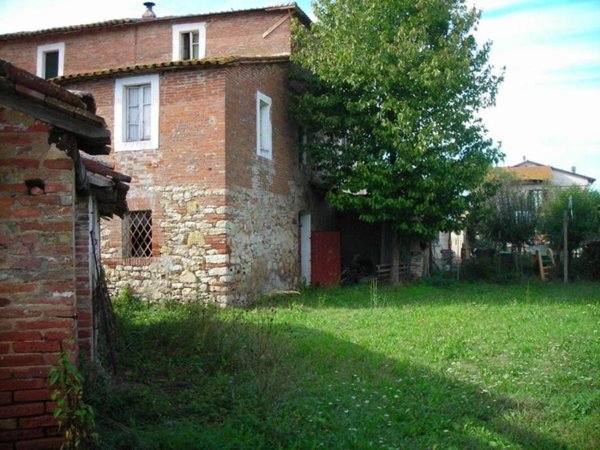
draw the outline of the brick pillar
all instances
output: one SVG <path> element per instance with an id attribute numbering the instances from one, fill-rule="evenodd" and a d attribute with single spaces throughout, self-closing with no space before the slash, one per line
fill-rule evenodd
<path id="1" fill-rule="evenodd" d="M 58 361 L 61 344 L 75 336 L 74 242 L 73 223 L 75 197 L 73 163 L 65 153 L 48 144 L 48 126 L 27 116 L 8 109 L 0 108 L 0 449 L 59 448 L 62 441 L 52 414 L 54 403 L 50 400 L 49 371 Z"/>
<path id="2" fill-rule="evenodd" d="M 91 255 L 89 201 L 89 197 L 82 197 L 76 199 L 75 210 L 75 241 L 76 283 L 76 294 L 77 302 L 76 306 L 77 322 L 77 341 L 79 350 L 89 358 L 93 358 L 93 340 L 92 297 L 94 288 L 92 275 L 93 259 Z"/>

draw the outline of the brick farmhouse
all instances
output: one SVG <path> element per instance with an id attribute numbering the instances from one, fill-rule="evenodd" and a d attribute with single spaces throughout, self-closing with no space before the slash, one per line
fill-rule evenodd
<path id="1" fill-rule="evenodd" d="M 208 14 L 157 18 L 148 2 L 148 9 L 140 19 L 126 19 L 38 31 L 0 35 L 0 57 L 67 88 L 91 93 L 96 98 L 98 114 L 104 117 L 112 133 L 114 150 L 108 160 L 120 171 L 133 175 L 132 187 L 128 195 L 129 212 L 102 227 L 102 256 L 113 293 L 128 285 L 148 298 L 199 299 L 225 304 L 242 304 L 273 291 L 295 289 L 301 284 L 331 284 L 340 280 L 340 265 L 349 266 L 362 259 L 369 266 L 390 262 L 390 234 L 385 224 L 362 224 L 353 214 L 336 214 L 311 182 L 310 169 L 300 145 L 305 136 L 289 114 L 288 77 L 292 49 L 291 30 L 292 18 L 308 26 L 311 21 L 296 4 Z M 408 262 L 417 261 L 409 271 L 419 275 L 422 247 L 416 242 L 407 252 Z"/>
<path id="2" fill-rule="evenodd" d="M 102 258 L 114 293 L 127 284 L 150 298 L 201 299 L 224 304 L 241 304 L 271 291 L 297 288 L 302 278 L 310 282 L 310 232 L 336 230 L 335 220 L 329 207 L 311 189 L 300 149 L 301 132 L 288 113 L 287 75 L 290 65 L 292 17 L 307 25 L 310 19 L 294 4 L 284 6 L 190 16 L 157 18 L 150 9 L 143 17 L 0 36 L 0 57 L 65 87 L 91 93 L 96 100 L 98 114 L 105 118 L 113 139 L 113 152 L 107 160 L 133 178 L 128 196 L 129 210 L 122 219 L 113 219 L 102 229 Z M 336 267 L 339 279 L 339 249 Z"/>

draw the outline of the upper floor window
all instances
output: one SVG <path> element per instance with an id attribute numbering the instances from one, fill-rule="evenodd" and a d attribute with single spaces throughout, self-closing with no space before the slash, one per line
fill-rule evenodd
<path id="1" fill-rule="evenodd" d="M 115 151 L 130 150 L 158 149 L 159 109 L 159 78 L 157 74 L 119 79 L 115 80 L 115 108 L 114 112 L 115 120 Z"/>
<path id="2" fill-rule="evenodd" d="M 256 98 L 256 110 L 257 132 L 257 154 L 268 159 L 272 159 L 272 134 L 271 111 L 271 98 L 257 91 Z"/>
<path id="3" fill-rule="evenodd" d="M 204 58 L 205 54 L 206 25 L 203 21 L 202 23 L 180 24 L 172 26 L 172 61 L 180 60 L 199 59 Z"/>
<path id="4" fill-rule="evenodd" d="M 55 43 L 39 46 L 37 48 L 37 74 L 40 78 L 48 79 L 63 75 L 64 63 L 65 43 Z"/>
<path id="5" fill-rule="evenodd" d="M 151 94 L 151 83 L 146 84 L 125 87 L 126 93 L 126 104 L 125 133 L 127 142 L 150 140 L 151 134 L 151 113 L 152 109 Z"/>

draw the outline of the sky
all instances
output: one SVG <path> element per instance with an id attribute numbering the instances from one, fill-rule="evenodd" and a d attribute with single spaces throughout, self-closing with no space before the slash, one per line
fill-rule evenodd
<path id="1" fill-rule="evenodd" d="M 504 164 L 512 165 L 527 159 L 566 170 L 576 167 L 577 172 L 597 179 L 596 190 L 600 185 L 600 0 L 467 0 L 483 11 L 476 34 L 479 42 L 492 41 L 491 61 L 498 70 L 505 66 L 505 81 L 500 87 L 496 107 L 483 112 L 482 116 L 492 138 L 502 144 L 501 149 L 506 154 Z M 144 10 L 143 1 L 117 0 L 0 0 L 0 34 L 20 31 L 41 29 L 121 18 L 140 17 Z M 218 2 L 205 0 L 155 0 L 155 11 L 158 16 L 181 15 L 267 6 L 287 2 L 275 0 L 222 0 Z M 310 0 L 298 0 L 299 6 L 312 17 Z"/>

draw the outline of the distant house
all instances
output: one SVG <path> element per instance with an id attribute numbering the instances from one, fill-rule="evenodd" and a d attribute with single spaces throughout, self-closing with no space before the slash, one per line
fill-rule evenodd
<path id="1" fill-rule="evenodd" d="M 100 155 L 109 153 L 110 134 L 103 119 L 94 113 L 93 99 L 86 95 L 78 96 L 0 59 L 0 406 L 0 448 L 59 448 L 62 441 L 53 418 L 48 379 L 49 369 L 57 363 L 61 346 L 76 358 L 79 351 L 93 355 L 96 329 L 92 298 L 98 282 L 97 262 L 100 216 L 121 216 L 127 212 L 126 195 L 130 178 L 83 154 Z"/>
<path id="2" fill-rule="evenodd" d="M 594 178 L 577 173 L 575 167 L 569 171 L 527 160 L 515 165 L 500 168 L 498 169 L 514 175 L 516 183 L 531 196 L 536 208 L 541 206 L 545 200 L 548 189 L 552 187 L 565 188 L 575 186 L 579 186 L 583 188 L 590 186 L 595 182 Z M 434 263 L 440 268 L 446 267 L 452 260 L 457 258 L 468 257 L 468 249 L 464 248 L 467 244 L 464 232 L 440 232 L 438 237 L 432 242 L 432 254 Z"/>
<path id="3" fill-rule="evenodd" d="M 502 168 L 512 174 L 520 181 L 524 188 L 530 189 L 534 189 L 544 184 L 557 187 L 570 187 L 575 186 L 586 187 L 590 186 L 595 182 L 594 178 L 583 175 L 576 172 L 575 166 L 569 171 L 527 160 L 512 166 Z"/>
<path id="4" fill-rule="evenodd" d="M 532 197 L 535 206 L 538 207 L 545 201 L 547 189 L 551 187 L 560 188 L 566 188 L 576 186 L 583 188 L 589 187 L 595 182 L 594 178 L 577 173 L 575 166 L 569 171 L 527 160 L 515 165 L 501 168 L 505 171 L 515 176 L 517 182 L 522 189 L 527 191 Z"/>

